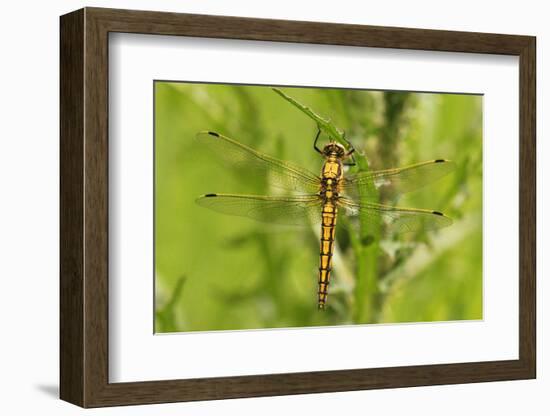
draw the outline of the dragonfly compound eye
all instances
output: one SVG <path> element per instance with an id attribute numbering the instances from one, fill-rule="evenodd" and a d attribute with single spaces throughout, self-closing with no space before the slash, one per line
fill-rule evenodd
<path id="1" fill-rule="evenodd" d="M 344 156 L 346 152 L 344 146 L 341 145 L 333 142 L 326 145 L 323 150 L 323 154 L 326 156 L 335 155 L 340 158 Z"/>

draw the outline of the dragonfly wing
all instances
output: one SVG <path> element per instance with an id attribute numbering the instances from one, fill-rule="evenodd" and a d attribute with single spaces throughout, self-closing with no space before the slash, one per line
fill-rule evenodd
<path id="1" fill-rule="evenodd" d="M 365 222 L 367 226 L 376 226 L 385 225 L 391 231 L 399 233 L 414 232 L 424 230 L 431 230 L 446 227 L 452 224 L 453 220 L 440 212 L 431 210 L 395 207 L 375 203 L 363 202 L 355 202 L 346 198 L 339 198 L 338 205 L 343 208 L 346 214 L 357 219 L 362 222 Z"/>
<path id="2" fill-rule="evenodd" d="M 248 174 L 257 176 L 264 178 L 274 186 L 283 189 L 309 194 L 318 192 L 320 184 L 319 177 L 305 169 L 277 159 L 261 153 L 243 144 L 215 132 L 203 131 L 196 135 L 197 141 L 205 145 L 218 156 L 221 161 L 231 168 L 241 169 Z"/>
<path id="3" fill-rule="evenodd" d="M 321 208 L 322 202 L 318 195 L 291 196 L 285 197 L 247 195 L 231 194 L 208 194 L 198 198 L 196 202 L 200 205 L 224 214 L 247 217 L 259 221 L 290 225 L 306 225 L 313 222 L 318 222 L 321 217 Z"/>
<path id="4" fill-rule="evenodd" d="M 455 163 L 451 161 L 443 159 L 438 159 L 419 163 L 404 167 L 391 169 L 368 172 L 361 172 L 344 178 L 344 191 L 350 198 L 361 200 L 371 200 L 376 198 L 375 193 L 383 188 L 387 196 L 395 196 L 418 189 L 444 176 L 455 169 Z"/>

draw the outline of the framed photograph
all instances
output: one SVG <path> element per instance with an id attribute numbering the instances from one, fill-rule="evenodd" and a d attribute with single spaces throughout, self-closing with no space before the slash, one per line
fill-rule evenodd
<path id="1" fill-rule="evenodd" d="M 92 8 L 84 8 L 61 17 L 61 352 L 61 399 L 85 407 L 92 407 L 525 379 L 536 377 L 535 290 L 535 37 Z"/>

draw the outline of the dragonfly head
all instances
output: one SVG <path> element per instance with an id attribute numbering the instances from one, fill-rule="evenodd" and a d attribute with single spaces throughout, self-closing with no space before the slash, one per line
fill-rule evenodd
<path id="1" fill-rule="evenodd" d="M 324 146 L 323 151 L 323 155 L 326 157 L 332 156 L 336 156 L 338 158 L 342 158 L 346 155 L 346 151 L 343 145 L 340 144 L 335 142 L 331 142 Z"/>

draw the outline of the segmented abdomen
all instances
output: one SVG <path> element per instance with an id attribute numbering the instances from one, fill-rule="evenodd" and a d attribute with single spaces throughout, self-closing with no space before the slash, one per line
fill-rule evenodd
<path id="1" fill-rule="evenodd" d="M 318 309 L 324 309 L 326 304 L 332 264 L 332 260 L 334 245 L 337 208 L 331 201 L 327 201 L 323 206 L 321 232 L 320 261 L 318 287 Z"/>

